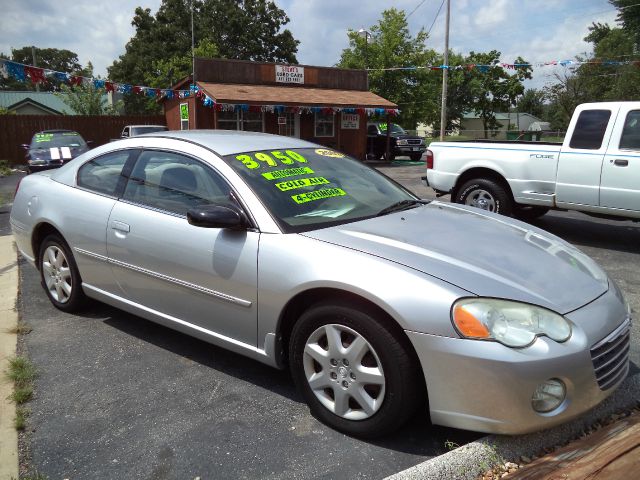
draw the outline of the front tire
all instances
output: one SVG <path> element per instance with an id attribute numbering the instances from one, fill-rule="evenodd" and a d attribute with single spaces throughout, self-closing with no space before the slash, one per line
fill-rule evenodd
<path id="1" fill-rule="evenodd" d="M 510 216 L 513 210 L 513 202 L 510 195 L 502 185 L 490 179 L 481 178 L 467 181 L 459 188 L 453 200 L 458 203 L 472 206 L 503 215 Z"/>
<path id="2" fill-rule="evenodd" d="M 383 326 L 377 315 L 366 308 L 355 308 L 345 303 L 320 303 L 303 313 L 293 330 L 289 347 L 290 368 L 295 382 L 315 417 L 331 427 L 350 435 L 367 438 L 384 435 L 400 427 L 414 414 L 417 407 L 426 396 L 418 363 L 411 355 L 405 342 Z"/>
<path id="3" fill-rule="evenodd" d="M 58 234 L 52 234 L 47 236 L 41 244 L 38 257 L 41 283 L 51 303 L 57 308 L 66 312 L 73 312 L 79 310 L 85 302 L 86 298 L 82 289 L 80 275 L 74 258 L 66 242 Z"/>
<path id="4" fill-rule="evenodd" d="M 415 161 L 413 162 L 420 161 L 422 156 L 422 155 L 421 153 L 419 154 L 414 154 L 410 155 L 410 157 L 411 161 Z"/>

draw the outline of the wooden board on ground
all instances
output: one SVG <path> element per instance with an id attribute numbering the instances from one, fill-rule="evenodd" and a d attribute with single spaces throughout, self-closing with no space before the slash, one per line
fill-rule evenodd
<path id="1" fill-rule="evenodd" d="M 582 439 L 573 442 L 557 451 L 536 460 L 506 477 L 510 480 L 560 480 L 581 480 L 585 479 L 596 480 L 618 480 L 634 478 L 640 471 L 640 414 L 635 413 L 601 429 Z"/>

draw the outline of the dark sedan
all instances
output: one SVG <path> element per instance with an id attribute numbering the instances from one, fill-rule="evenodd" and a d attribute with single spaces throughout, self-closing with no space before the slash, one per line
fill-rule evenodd
<path id="1" fill-rule="evenodd" d="M 60 167 L 65 163 L 85 152 L 89 150 L 87 143 L 78 132 L 68 130 L 45 130 L 34 134 L 30 144 L 21 145 L 26 149 L 27 168 L 29 173 Z"/>

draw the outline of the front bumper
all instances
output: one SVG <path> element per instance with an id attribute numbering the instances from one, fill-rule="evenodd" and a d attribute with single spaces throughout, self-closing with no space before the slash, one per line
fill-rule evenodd
<path id="1" fill-rule="evenodd" d="M 629 366 L 628 351 L 621 353 L 613 382 L 604 391 L 598 386 L 590 348 L 612 333 L 616 333 L 619 326 L 627 320 L 623 305 L 613 299 L 614 295 L 610 291 L 598 300 L 566 316 L 574 325 L 572 337 L 566 342 L 561 344 L 540 336 L 532 346 L 521 349 L 513 349 L 496 342 L 451 338 L 406 331 L 418 355 L 427 383 L 431 419 L 434 424 L 488 433 L 505 434 L 522 434 L 549 428 L 577 417 L 601 402 L 614 391 L 627 375 Z M 566 398 L 556 409 L 546 413 L 536 412 L 532 407 L 532 395 L 539 384 L 551 378 L 561 379 L 566 384 Z M 601 323 L 593 322 L 594 314 L 605 314 L 597 318 Z M 592 322 L 583 329 L 582 318 Z"/>
<path id="2" fill-rule="evenodd" d="M 422 155 L 426 149 L 426 146 L 422 145 L 420 146 L 414 145 L 400 146 L 396 145 L 393 149 L 394 155 L 399 156 L 418 155 L 418 154 Z"/>

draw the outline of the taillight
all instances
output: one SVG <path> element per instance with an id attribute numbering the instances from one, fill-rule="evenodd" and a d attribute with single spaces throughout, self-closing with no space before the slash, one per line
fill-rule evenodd
<path id="1" fill-rule="evenodd" d="M 434 167 L 434 155 L 432 151 L 428 149 L 427 148 L 426 155 L 426 168 L 429 169 L 433 169 Z"/>

